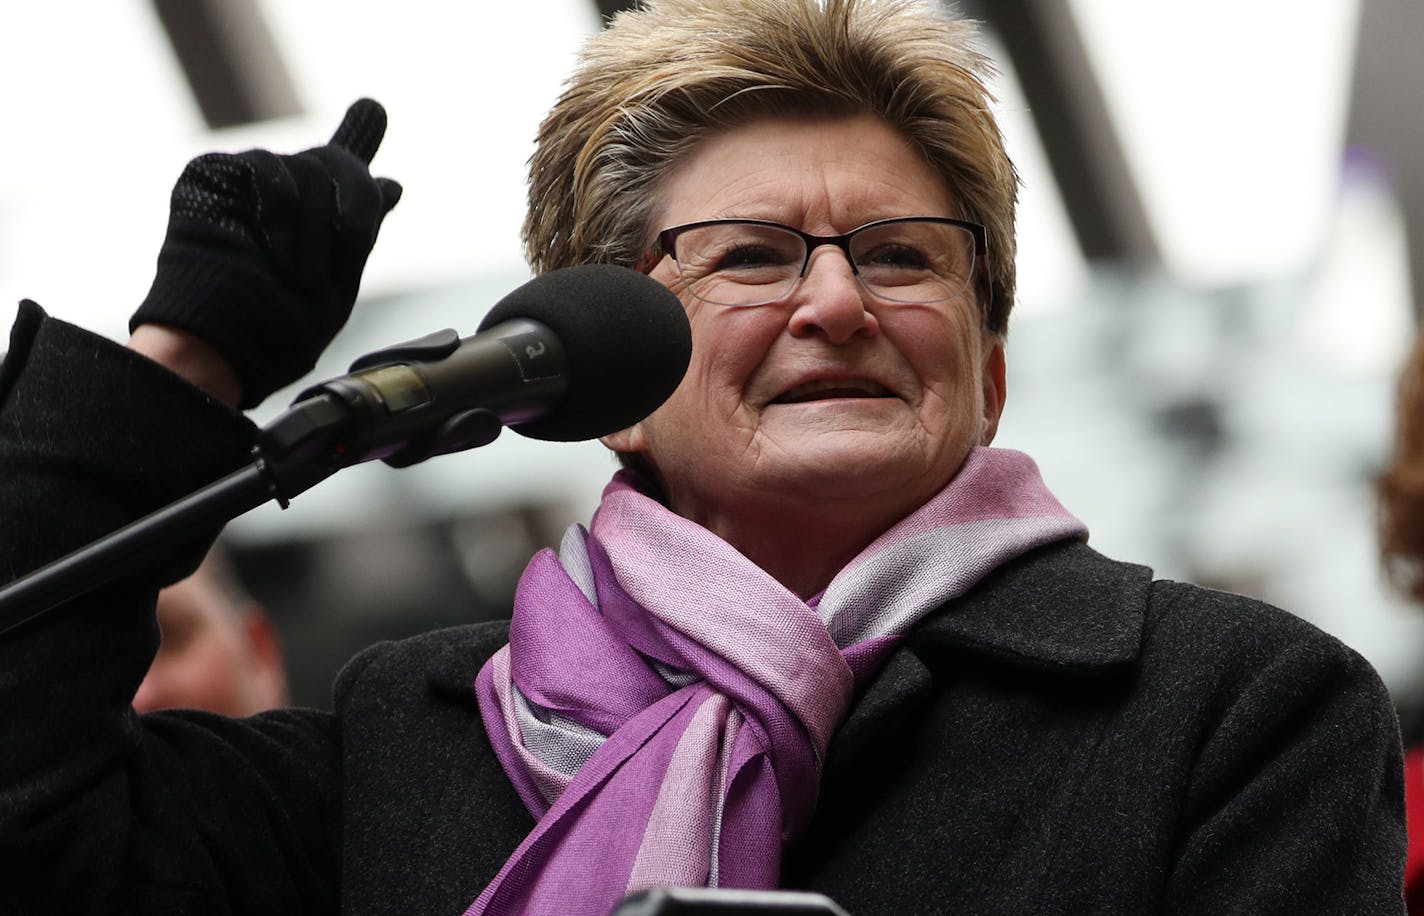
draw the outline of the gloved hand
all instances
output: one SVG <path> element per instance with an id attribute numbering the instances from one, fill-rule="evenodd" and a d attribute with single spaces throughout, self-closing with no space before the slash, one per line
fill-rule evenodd
<path id="1" fill-rule="evenodd" d="M 372 99 L 360 99 L 351 106 L 329 144 L 288 156 L 255 149 L 238 154 L 208 153 L 189 162 L 172 191 L 169 223 L 151 290 L 130 320 L 130 331 L 149 322 L 188 331 L 210 344 L 228 361 L 243 385 L 242 408 L 254 407 L 269 394 L 305 375 L 350 315 L 365 264 L 383 219 L 400 199 L 402 187 L 391 179 L 373 177 L 367 168 L 386 131 L 386 111 Z"/>

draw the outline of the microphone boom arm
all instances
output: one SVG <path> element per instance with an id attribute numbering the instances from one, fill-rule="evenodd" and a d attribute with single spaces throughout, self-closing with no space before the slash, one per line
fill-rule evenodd
<path id="1" fill-rule="evenodd" d="M 253 463 L 117 530 L 0 588 L 0 635 L 53 608 L 122 575 L 134 559 L 154 550 L 168 549 L 193 538 L 207 536 L 224 523 L 273 498 L 285 509 L 289 500 L 330 476 L 338 468 L 300 460 L 272 460 L 259 446 L 253 448 Z"/>
<path id="2" fill-rule="evenodd" d="M 350 375 L 305 390 L 288 409 L 261 429 L 252 452 L 252 464 L 206 486 L 0 588 L 0 635 L 51 609 L 120 576 L 134 560 L 149 551 L 169 549 L 189 539 L 205 536 L 234 518 L 272 499 L 285 510 L 292 499 L 345 466 L 377 458 L 394 467 L 405 467 L 434 456 L 492 443 L 505 423 L 492 409 L 439 399 L 421 372 L 435 371 L 460 344 L 460 337 L 450 329 L 358 358 Z M 519 341 L 538 325 L 513 320 L 501 326 L 509 340 Z M 535 376 L 527 384 L 558 392 L 562 389 Z M 547 355 L 556 358 L 556 367 L 563 368 L 563 352 Z"/>

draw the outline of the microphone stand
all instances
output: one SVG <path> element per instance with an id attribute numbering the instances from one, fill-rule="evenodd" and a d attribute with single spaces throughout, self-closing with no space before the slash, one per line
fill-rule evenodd
<path id="1" fill-rule="evenodd" d="M 208 485 L 0 588 L 0 635 L 57 606 L 120 576 L 132 560 L 151 551 L 170 549 L 187 540 L 208 535 L 228 521 L 269 500 L 276 499 L 284 510 L 289 500 L 330 476 L 344 464 L 337 438 L 350 422 L 347 412 L 328 396 L 299 401 L 261 431 L 252 452 L 252 464 Z"/>
<path id="2" fill-rule="evenodd" d="M 455 409 L 430 410 L 435 399 L 420 374 L 401 364 L 413 359 L 436 360 L 449 356 L 461 344 L 457 333 L 449 329 L 360 357 L 351 367 L 352 375 L 309 388 L 283 413 L 260 431 L 250 465 L 0 588 L 0 635 L 55 607 L 120 576 L 130 561 L 148 551 L 166 550 L 220 528 L 226 522 L 273 498 L 285 509 L 291 499 L 348 465 L 378 458 L 392 467 L 406 467 L 438 455 L 490 444 L 504 427 L 494 410 L 455 402 Z"/>

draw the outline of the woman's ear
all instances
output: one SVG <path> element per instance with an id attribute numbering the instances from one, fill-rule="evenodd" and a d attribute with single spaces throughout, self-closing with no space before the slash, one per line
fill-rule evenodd
<path id="1" fill-rule="evenodd" d="M 1006 399 L 1006 363 L 1003 340 L 998 335 L 990 334 L 986 335 L 983 368 L 983 391 L 984 405 L 980 441 L 980 445 L 989 445 L 995 437 Z"/>

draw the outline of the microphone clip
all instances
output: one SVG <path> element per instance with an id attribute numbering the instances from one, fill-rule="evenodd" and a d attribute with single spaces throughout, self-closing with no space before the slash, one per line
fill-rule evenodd
<path id="1" fill-rule="evenodd" d="M 457 351 L 462 341 L 454 329 L 443 330 L 358 357 L 349 367 L 349 376 L 310 387 L 297 396 L 288 410 L 259 431 L 258 449 L 270 462 L 300 462 L 333 470 L 377 457 L 393 468 L 405 468 L 435 456 L 478 447 L 494 442 L 504 427 L 500 417 L 490 409 L 475 407 L 457 412 L 441 421 L 433 431 L 410 436 L 373 453 L 369 441 L 369 415 L 373 410 L 394 413 L 422 406 L 430 396 L 421 376 L 409 367 L 413 363 L 439 362 Z"/>
<path id="2" fill-rule="evenodd" d="M 483 408 L 474 408 L 455 414 L 444 421 L 435 433 L 411 442 L 381 459 L 387 465 L 396 468 L 405 468 L 439 455 L 480 447 L 492 443 L 501 433 L 504 425 L 496 413 Z M 412 362 L 432 362 L 447 358 L 459 348 L 462 339 L 454 329 L 446 328 L 421 337 L 366 354 L 354 360 L 347 371 L 352 373 Z"/>

